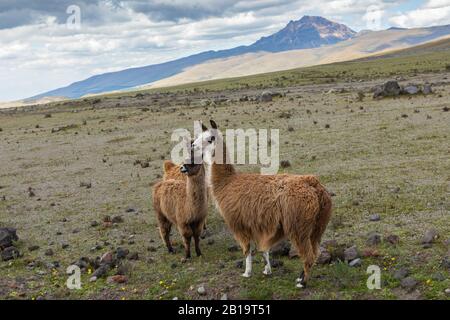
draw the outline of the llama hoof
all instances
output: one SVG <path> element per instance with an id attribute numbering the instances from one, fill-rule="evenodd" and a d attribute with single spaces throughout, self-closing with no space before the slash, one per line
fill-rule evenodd
<path id="1" fill-rule="evenodd" d="M 263 274 L 266 275 L 271 275 L 272 274 L 271 270 L 265 270 L 267 269 L 263 270 Z"/>
<path id="2" fill-rule="evenodd" d="M 249 273 L 244 273 L 243 272 L 242 277 L 248 278 L 252 275 Z"/>
<path id="3" fill-rule="evenodd" d="M 301 282 L 299 282 L 296 284 L 296 288 L 304 288 L 304 284 L 303 286 Z"/>

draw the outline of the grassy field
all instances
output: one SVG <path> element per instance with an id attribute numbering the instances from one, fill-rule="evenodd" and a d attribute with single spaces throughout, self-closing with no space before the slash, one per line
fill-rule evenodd
<path id="1" fill-rule="evenodd" d="M 14 299 L 217 299 L 227 293 L 228 298 L 257 299 L 449 299 L 444 290 L 450 288 L 449 269 L 442 261 L 449 256 L 450 221 L 449 186 L 449 113 L 443 110 L 449 106 L 450 83 L 445 68 L 449 56 L 436 52 L 424 58 L 420 56 L 338 64 L 252 77 L 176 88 L 166 91 L 114 95 L 14 110 L 2 110 L 0 117 L 0 227 L 16 227 L 20 240 L 15 244 L 23 254 L 21 258 L 0 263 L 0 299 Z M 334 240 L 343 247 L 357 246 L 362 259 L 361 267 L 351 267 L 343 262 L 315 266 L 308 288 L 297 290 L 293 284 L 301 267 L 299 259 L 282 256 L 273 258 L 277 265 L 272 276 L 263 276 L 262 256 L 257 255 L 252 279 L 241 278 L 242 254 L 229 248 L 236 244 L 221 217 L 211 204 L 206 237 L 201 244 L 205 256 L 182 263 L 181 238 L 173 231 L 178 254 L 168 255 L 159 236 L 151 202 L 151 186 L 162 177 L 162 161 L 170 157 L 172 131 L 178 127 L 192 130 L 193 120 L 215 119 L 222 128 L 280 128 L 280 160 L 290 160 L 291 166 L 281 171 L 299 174 L 316 174 L 333 194 L 334 214 L 323 240 Z M 82 290 L 66 289 L 66 267 L 84 257 L 94 258 L 119 247 L 127 248 L 135 259 L 125 259 L 121 266 L 129 281 L 123 284 L 108 283 L 104 277 L 90 283 L 92 267 L 82 272 Z M 405 76 L 404 83 L 430 81 L 435 83 L 433 95 L 373 100 L 368 89 L 375 83 L 381 83 L 395 75 Z M 239 97 L 256 95 L 260 86 L 268 86 L 284 94 L 272 102 L 239 101 Z M 368 290 L 366 269 L 370 265 L 379 265 L 382 271 L 381 290 Z M 405 267 L 418 284 L 410 289 L 401 286 L 393 273 Z M 432 227 L 441 235 L 429 248 L 422 247 L 421 238 Z M 376 246 L 367 245 L 368 233 L 379 232 L 383 240 Z M 123 222 L 104 225 L 105 216 L 122 216 Z M 392 246 L 385 238 L 397 234 L 400 243 Z M 257 166 L 242 166 L 238 170 L 259 171 Z M 380 221 L 368 221 L 371 214 L 380 214 Z M 198 295 L 197 288 L 202 285 L 206 288 L 206 295 Z M 346 90 L 325 94 L 336 85 Z M 365 96 L 360 102 L 358 93 L 365 92 Z M 53 249 L 53 255 L 45 255 L 48 249 Z M 39 246 L 38 250 L 28 250 L 33 245 Z M 114 275 L 118 270 L 110 270 L 108 275 Z"/>

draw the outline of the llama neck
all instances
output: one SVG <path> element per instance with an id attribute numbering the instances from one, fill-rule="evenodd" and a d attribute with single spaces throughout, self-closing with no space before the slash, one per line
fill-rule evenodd
<path id="1" fill-rule="evenodd" d="M 215 158 L 211 166 L 211 178 L 210 176 L 212 186 L 214 189 L 219 188 L 225 183 L 226 183 L 225 179 L 235 174 L 235 170 L 233 165 L 231 163 L 225 142 L 220 137 L 217 142 L 218 146 L 222 145 L 222 150 L 218 150 L 216 149 L 216 153 L 214 157 Z"/>
<path id="2" fill-rule="evenodd" d="M 192 208 L 196 208 L 203 207 L 207 205 L 207 200 L 205 180 L 205 171 L 204 166 L 202 166 L 199 173 L 194 176 L 188 176 L 187 179 L 186 191 L 187 195 L 186 200 L 186 205 Z"/>

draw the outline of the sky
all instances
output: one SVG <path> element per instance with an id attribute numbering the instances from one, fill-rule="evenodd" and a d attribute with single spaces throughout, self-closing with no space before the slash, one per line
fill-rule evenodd
<path id="1" fill-rule="evenodd" d="M 11 101 L 28 97 L 73 83 L 101 73 L 164 62 L 203 51 L 223 49 L 249 44 L 282 28 L 291 20 L 298 20 L 304 15 L 318 15 L 347 25 L 356 31 L 367 29 L 384 29 L 390 27 L 422 27 L 436 25 L 450 24 L 450 0 L 398 0 L 314 0 L 141 0 L 0 0 L 0 101 Z"/>

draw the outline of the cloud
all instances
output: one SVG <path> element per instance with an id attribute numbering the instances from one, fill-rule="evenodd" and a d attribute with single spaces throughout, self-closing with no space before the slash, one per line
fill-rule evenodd
<path id="1" fill-rule="evenodd" d="M 399 27 L 421 27 L 435 25 L 450 24 L 450 0 L 430 0 L 425 2 L 422 6 L 417 9 L 408 12 L 395 15 L 389 19 L 392 24 Z"/>
<path id="2" fill-rule="evenodd" d="M 382 27 L 387 27 L 389 22 L 402 26 L 410 26 L 412 20 L 419 24 L 450 22 L 447 9 L 450 0 L 432 0 L 410 12 L 394 12 L 396 6 L 409 1 L 377 0 L 204 0 L 6 0 L 1 0 L 0 6 L 0 101 L 23 98 L 72 83 L 100 73 L 164 62 L 203 51 L 223 49 L 251 43 L 282 28 L 291 20 L 297 20 L 306 14 L 321 15 L 359 30 L 367 28 L 367 21 L 363 18 L 370 4 L 376 6 L 384 13 Z M 70 29 L 65 25 L 69 16 L 66 12 L 67 7 L 74 4 L 79 5 L 81 13 L 81 28 L 77 30 Z"/>

